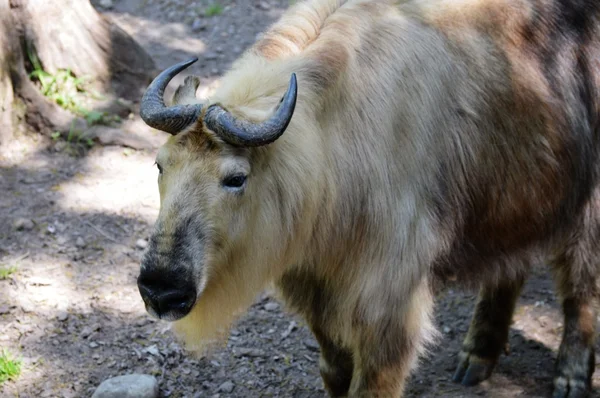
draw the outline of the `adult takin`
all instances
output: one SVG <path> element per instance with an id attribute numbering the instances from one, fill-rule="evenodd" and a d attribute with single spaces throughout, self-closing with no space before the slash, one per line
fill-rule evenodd
<path id="1" fill-rule="evenodd" d="M 478 302 L 453 378 L 465 385 L 473 385 L 489 377 L 505 344 L 516 300 L 533 261 L 544 260 L 554 274 L 564 313 L 564 332 L 555 367 L 554 397 L 580 397 L 590 390 L 595 363 L 594 346 L 598 289 L 600 230 L 599 152 L 600 80 L 600 1 L 592 0 L 411 0 L 403 2 L 366 0 L 307 0 L 293 6 L 230 67 L 215 94 L 201 104 L 194 96 L 200 80 L 190 75 L 175 92 L 172 106 L 162 100 L 166 84 L 195 59 L 168 68 L 151 83 L 141 102 L 141 116 L 149 126 L 173 134 L 157 153 L 160 211 L 137 281 L 148 312 L 169 322 L 190 350 L 201 350 L 226 337 L 228 328 L 265 288 L 273 285 L 290 308 L 304 315 L 321 347 L 320 372 L 330 396 L 402 396 L 406 378 L 437 334 L 431 318 L 435 295 L 450 279 L 479 290 Z"/>

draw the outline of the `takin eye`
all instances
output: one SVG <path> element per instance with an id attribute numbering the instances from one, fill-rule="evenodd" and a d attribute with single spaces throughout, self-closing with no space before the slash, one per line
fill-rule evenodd
<path id="1" fill-rule="evenodd" d="M 243 187 L 246 181 L 247 177 L 244 175 L 233 175 L 225 178 L 222 183 L 224 187 L 229 188 L 235 189 L 239 189 Z"/>
<path id="2" fill-rule="evenodd" d="M 163 173 L 163 169 L 162 169 L 161 165 L 156 162 L 155 161 L 155 165 L 156 165 L 159 172 L 159 174 L 162 174 Z"/>

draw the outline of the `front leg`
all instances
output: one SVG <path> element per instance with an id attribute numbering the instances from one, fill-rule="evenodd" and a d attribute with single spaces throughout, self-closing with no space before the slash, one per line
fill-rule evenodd
<path id="1" fill-rule="evenodd" d="M 347 395 L 353 372 L 353 357 L 351 351 L 334 340 L 327 332 L 331 326 L 331 315 L 337 313 L 335 299 L 336 295 L 328 288 L 326 283 L 311 272 L 301 269 L 296 269 L 285 272 L 278 285 L 286 303 L 299 312 L 307 321 L 320 346 L 321 351 L 320 362 L 320 371 L 326 390 L 331 397 L 343 397 Z"/>
<path id="2" fill-rule="evenodd" d="M 433 327 L 431 321 L 431 315 L 433 307 L 433 298 L 427 284 L 424 280 L 421 285 L 415 288 L 409 296 L 403 296 L 403 303 L 399 304 L 398 297 L 390 297 L 387 303 L 377 299 L 372 300 L 369 305 L 373 305 L 372 311 L 381 314 L 379 322 L 363 324 L 356 323 L 358 340 L 354 351 L 355 366 L 349 393 L 349 397 L 364 398 L 379 397 L 398 398 L 403 396 L 406 380 L 416 364 L 416 360 L 423 350 L 426 343 L 431 342 L 433 333 Z"/>
<path id="3" fill-rule="evenodd" d="M 319 364 L 320 373 L 324 383 L 327 393 L 332 397 L 346 397 L 351 383 L 354 366 L 352 354 L 350 350 L 337 344 L 323 333 L 318 326 L 313 325 L 312 328 L 321 350 L 321 354 Z"/>

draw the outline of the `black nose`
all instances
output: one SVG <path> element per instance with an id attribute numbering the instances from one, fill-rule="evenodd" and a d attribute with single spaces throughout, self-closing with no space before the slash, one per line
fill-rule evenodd
<path id="1" fill-rule="evenodd" d="M 138 278 L 138 288 L 149 312 L 162 319 L 171 320 L 176 320 L 181 318 L 188 314 L 194 305 L 196 300 L 196 289 L 192 282 L 183 280 L 179 275 L 171 275 L 167 272 L 142 272 Z"/>

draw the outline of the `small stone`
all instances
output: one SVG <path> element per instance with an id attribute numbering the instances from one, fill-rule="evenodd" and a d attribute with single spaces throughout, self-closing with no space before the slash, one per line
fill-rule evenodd
<path id="1" fill-rule="evenodd" d="M 18 218 L 20 219 L 15 220 L 14 224 L 13 224 L 16 230 L 22 230 L 26 231 L 30 230 L 34 228 L 34 222 L 30 219 L 22 218 Z"/>
<path id="2" fill-rule="evenodd" d="M 443 327 L 443 332 L 447 334 L 451 332 L 453 330 L 450 327 L 446 326 Z"/>
<path id="3" fill-rule="evenodd" d="M 0 315 L 6 314 L 10 312 L 10 308 L 8 306 L 4 305 L 2 306 L 0 306 Z"/>
<path id="4" fill-rule="evenodd" d="M 275 311 L 279 308 L 279 304 L 274 302 L 270 302 L 264 305 L 264 309 L 267 311 Z"/>
<path id="5" fill-rule="evenodd" d="M 193 32 L 198 32 L 206 29 L 207 26 L 205 21 L 204 20 L 200 18 L 196 18 L 193 22 L 191 28 Z"/>
<path id="6" fill-rule="evenodd" d="M 258 8 L 264 10 L 269 10 L 271 8 L 270 4 L 264 1 L 260 1 L 257 5 Z"/>
<path id="7" fill-rule="evenodd" d="M 79 237 L 76 239 L 75 246 L 79 248 L 83 248 L 87 245 L 86 244 L 82 237 Z"/>
<path id="8" fill-rule="evenodd" d="M 319 351 L 319 346 L 317 342 L 312 339 L 305 339 L 304 341 L 304 345 L 310 350 L 315 352 Z"/>
<path id="9" fill-rule="evenodd" d="M 25 301 L 21 303 L 21 308 L 23 312 L 28 313 L 32 313 L 36 311 L 36 306 L 30 301 Z"/>
<path id="10" fill-rule="evenodd" d="M 295 321 L 291 321 L 287 328 L 281 335 L 282 338 L 284 339 L 288 337 L 291 333 L 292 331 L 296 329 L 296 325 L 297 326 Z"/>
<path id="11" fill-rule="evenodd" d="M 90 342 L 89 345 L 89 347 L 93 348 L 97 348 L 98 346 L 99 345 L 95 342 Z"/>
<path id="12" fill-rule="evenodd" d="M 136 247 L 141 250 L 143 250 L 147 248 L 148 244 L 148 242 L 144 239 L 138 239 L 136 242 Z"/>
<path id="13" fill-rule="evenodd" d="M 93 332 L 93 330 L 91 327 L 87 326 L 85 327 L 84 327 L 80 333 L 80 336 L 85 339 L 86 338 L 90 336 Z"/>
<path id="14" fill-rule="evenodd" d="M 245 356 L 252 357 L 263 357 L 266 355 L 264 351 L 260 349 L 252 348 L 248 348 L 240 347 L 235 350 L 234 356 L 239 357 Z"/>
<path id="15" fill-rule="evenodd" d="M 57 319 L 62 322 L 67 320 L 69 315 L 66 311 L 60 311 L 57 315 Z"/>
<path id="16" fill-rule="evenodd" d="M 113 8 L 114 4 L 113 5 L 113 0 L 100 0 L 99 3 L 100 6 L 106 9 L 110 9 Z"/>
<path id="17" fill-rule="evenodd" d="M 101 383 L 92 396 L 92 398 L 157 398 L 159 393 L 158 382 L 153 376 L 142 374 L 129 374 L 108 379 Z"/>
<path id="18" fill-rule="evenodd" d="M 207 52 L 203 57 L 204 60 L 215 60 L 219 57 L 218 56 L 216 53 L 212 52 Z"/>
<path id="19" fill-rule="evenodd" d="M 160 356 L 160 353 L 156 345 L 152 345 L 144 349 L 144 352 L 146 352 L 154 356 Z"/>
<path id="20" fill-rule="evenodd" d="M 219 392 L 230 393 L 234 390 L 235 386 L 232 381 L 226 381 L 219 386 L 218 389 Z"/>

